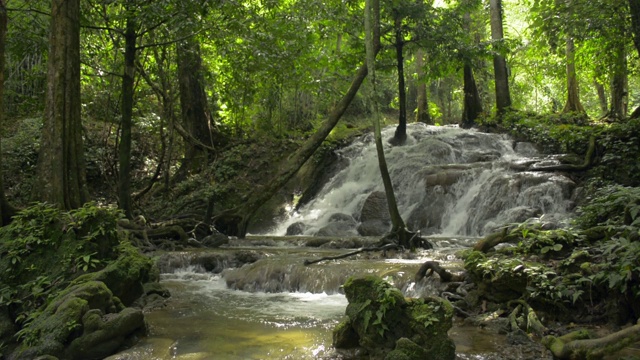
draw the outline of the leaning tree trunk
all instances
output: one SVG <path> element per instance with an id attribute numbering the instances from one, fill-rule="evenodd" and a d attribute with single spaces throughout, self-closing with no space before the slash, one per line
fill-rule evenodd
<path id="1" fill-rule="evenodd" d="M 121 121 L 121 135 L 119 147 L 119 170 L 118 193 L 119 206 L 128 218 L 132 218 L 132 203 L 130 186 L 132 133 L 132 119 L 134 96 L 134 82 L 136 50 L 136 33 L 135 31 L 136 25 L 132 11 L 128 8 L 127 13 L 125 35 L 124 70 L 122 82 Z M 132 4 L 126 3 L 132 8 Z"/>
<path id="2" fill-rule="evenodd" d="M 493 55 L 495 82 L 496 104 L 499 113 L 504 113 L 511 105 L 511 101 L 509 87 L 507 66 L 505 57 L 497 52 Z M 490 21 L 491 25 L 491 35 L 494 42 L 502 41 L 504 37 L 503 23 L 502 0 L 490 0 L 490 7 L 491 17 Z"/>
<path id="3" fill-rule="evenodd" d="M 406 131 L 407 127 L 407 109 L 406 90 L 404 72 L 404 60 L 403 56 L 404 40 L 402 32 L 402 18 L 398 15 L 396 15 L 395 22 L 395 42 L 397 66 L 398 86 L 399 112 L 399 122 L 394 135 L 394 144 L 404 144 L 407 137 Z"/>
<path id="4" fill-rule="evenodd" d="M 4 109 L 3 105 L 4 85 L 5 50 L 5 42 L 7 30 L 7 10 L 5 0 L 0 0 L 0 126 L 2 126 L 4 121 Z M 0 172 L 0 226 L 4 226 L 10 222 L 12 217 L 16 213 L 16 209 L 7 201 L 4 190 L 3 177 Z M 2 167 L 2 157 L 0 154 L 0 169 Z M 0 146 L 0 153 L 2 153 Z"/>
<path id="5" fill-rule="evenodd" d="M 246 236 L 248 224 L 259 208 L 265 203 L 294 176 L 297 172 L 321 145 L 340 119 L 354 98 L 368 73 L 367 65 L 363 64 L 358 70 L 349 88 L 340 101 L 334 108 L 326 120 L 316 132 L 293 154 L 285 160 L 286 164 L 280 167 L 280 171 L 264 186 L 257 187 L 246 197 L 247 201 L 241 205 L 217 215 L 213 218 L 215 226 L 227 234 L 242 238 Z M 379 42 L 375 47 L 375 52 L 379 51 L 380 47 Z"/>
<path id="6" fill-rule="evenodd" d="M 85 175 L 81 119 L 80 86 L 80 0 L 53 0 L 51 10 L 51 26 L 48 59 L 47 82 L 45 101 L 45 110 L 40 151 L 37 168 L 37 184 L 35 191 L 38 200 L 45 201 L 67 209 L 80 208 L 88 199 Z"/>
<path id="7" fill-rule="evenodd" d="M 416 121 L 428 124 L 433 124 L 429 111 L 428 98 L 426 79 L 424 68 L 425 64 L 425 51 L 422 49 L 417 49 L 415 56 L 415 62 L 417 77 L 417 102 Z"/>
<path id="8" fill-rule="evenodd" d="M 567 98 L 565 106 L 563 110 L 564 113 L 571 112 L 584 113 L 585 111 L 580 101 L 578 82 L 575 64 L 575 48 L 573 38 L 568 34 L 566 41 L 566 65 L 567 87 Z"/>
<path id="9" fill-rule="evenodd" d="M 410 242 L 407 236 L 406 227 L 398 209 L 393 189 L 392 182 L 388 170 L 383 147 L 381 132 L 379 108 L 378 109 L 377 97 L 375 63 L 376 51 L 376 45 L 380 42 L 379 38 L 380 34 L 379 25 L 379 4 L 378 0 L 365 0 L 365 36 L 366 58 L 367 68 L 369 69 L 372 98 L 371 102 L 373 117 L 375 140 L 379 166 L 384 186 L 390 215 L 392 223 L 392 234 L 397 234 L 399 244 L 404 246 Z"/>

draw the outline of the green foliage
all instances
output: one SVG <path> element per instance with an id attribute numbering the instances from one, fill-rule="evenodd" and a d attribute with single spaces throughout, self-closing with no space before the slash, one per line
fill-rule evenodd
<path id="1" fill-rule="evenodd" d="M 2 275 L 0 282 L 0 306 L 7 306 L 14 311 L 17 322 L 25 322 L 32 318 L 33 311 L 45 303 L 73 278 L 83 273 L 100 268 L 117 257 L 117 246 L 119 239 L 116 226 L 122 215 L 118 209 L 101 207 L 90 203 L 81 208 L 66 212 L 46 203 L 37 203 L 20 211 L 9 225 L 0 228 L 0 271 Z"/>
<path id="2" fill-rule="evenodd" d="M 587 199 L 587 203 L 579 207 L 577 211 L 578 215 L 574 221 L 579 226 L 584 229 L 600 225 L 611 226 L 619 226 L 625 224 L 625 214 L 629 217 L 630 225 L 640 227 L 640 188 L 634 187 L 626 187 L 618 185 L 609 185 L 604 187 L 597 189 L 594 194 Z"/>

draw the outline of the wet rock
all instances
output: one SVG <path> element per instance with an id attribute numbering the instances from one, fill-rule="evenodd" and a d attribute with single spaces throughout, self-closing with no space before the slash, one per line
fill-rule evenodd
<path id="1" fill-rule="evenodd" d="M 286 234 L 286 236 L 289 236 L 302 235 L 307 228 L 306 224 L 302 222 L 295 222 L 287 227 Z"/>
<path id="2" fill-rule="evenodd" d="M 344 286 L 345 294 L 349 303 L 346 310 L 348 320 L 334 330 L 334 345 L 337 349 L 341 346 L 349 347 L 354 346 L 356 335 L 358 346 L 365 349 L 371 355 L 391 360 L 400 359 L 418 360 L 428 358 L 446 360 L 455 359 L 455 346 L 452 340 L 448 337 L 447 332 L 452 326 L 453 308 L 447 300 L 440 298 L 405 299 L 401 292 L 374 275 L 348 279 Z"/>
<path id="3" fill-rule="evenodd" d="M 390 218 L 386 196 L 384 192 L 378 191 L 374 191 L 367 197 L 363 205 L 362 209 L 360 213 L 360 221 L 363 223 L 370 221 L 375 221 L 390 222 Z"/>
<path id="4" fill-rule="evenodd" d="M 229 243 L 229 237 L 226 235 L 220 233 L 216 233 L 207 236 L 203 238 L 201 242 L 203 246 L 211 248 L 216 248 Z"/>
<path id="5" fill-rule="evenodd" d="M 329 219 L 329 223 L 320 229 L 318 231 L 314 236 L 327 236 L 331 237 L 350 236 L 357 234 L 355 228 L 357 224 L 353 217 L 349 215 L 340 213 L 330 215 L 332 216 Z"/>
<path id="6" fill-rule="evenodd" d="M 390 224 L 388 221 L 378 220 L 368 220 L 358 225 L 357 230 L 360 235 L 365 236 L 380 236 L 384 235 L 388 233 L 390 229 Z"/>
<path id="7" fill-rule="evenodd" d="M 9 315 L 6 307 L 2 306 L 0 309 L 0 344 L 7 344 L 11 342 L 12 338 L 16 331 L 14 323 L 11 319 Z M 2 352 L 0 352 L 0 358 L 2 358 Z"/>

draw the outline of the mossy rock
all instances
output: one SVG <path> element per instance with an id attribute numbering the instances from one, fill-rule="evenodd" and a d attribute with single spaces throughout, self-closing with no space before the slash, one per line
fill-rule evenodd
<path id="1" fill-rule="evenodd" d="M 348 279 L 344 285 L 345 294 L 349 303 L 346 310 L 348 318 L 334 330 L 334 347 L 339 348 L 349 348 L 354 346 L 355 340 L 367 353 L 380 358 L 387 356 L 391 359 L 405 359 L 430 358 L 446 360 L 455 358 L 455 345 L 446 332 L 452 327 L 453 308 L 447 300 L 439 298 L 413 299 L 406 299 L 400 291 L 378 277 L 369 275 L 362 277 L 353 277 Z M 415 351 L 418 347 L 421 351 Z"/>
<path id="2" fill-rule="evenodd" d="M 29 324 L 21 330 L 21 336 L 22 343 L 18 350 L 9 356 L 10 360 L 34 359 L 39 356 L 48 355 L 66 359 L 87 359 L 100 358 L 110 355 L 118 349 L 129 335 L 138 329 L 144 328 L 144 319 L 140 310 L 129 308 L 123 308 L 120 302 L 103 282 L 97 281 L 89 281 L 79 284 L 73 285 L 63 291 Z"/>
<path id="3" fill-rule="evenodd" d="M 152 281 L 156 281 L 153 269 L 153 261 L 149 258 L 139 253 L 134 249 L 129 249 L 122 254 L 119 258 L 100 271 L 83 275 L 74 280 L 72 284 L 77 284 L 89 281 L 100 281 L 106 284 L 109 289 L 120 299 L 125 306 L 129 306 L 144 293 L 143 284 Z"/>

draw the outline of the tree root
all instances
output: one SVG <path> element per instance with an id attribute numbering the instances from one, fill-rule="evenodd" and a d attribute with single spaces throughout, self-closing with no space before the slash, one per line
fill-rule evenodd
<path id="1" fill-rule="evenodd" d="M 524 327 L 527 333 L 532 333 L 539 337 L 543 337 L 549 330 L 541 323 L 532 307 L 528 303 L 523 300 L 513 300 L 508 303 L 509 307 L 513 304 L 517 304 L 514 310 L 510 313 L 509 318 L 509 322 L 512 330 L 514 331 L 520 328 L 517 322 L 518 315 L 521 311 L 524 312 L 525 325 Z"/>
<path id="2" fill-rule="evenodd" d="M 453 274 L 439 265 L 439 262 L 433 261 L 426 261 L 420 268 L 417 272 L 415 276 L 415 281 L 417 282 L 423 279 L 423 278 L 431 276 L 434 272 L 438 274 L 442 282 L 457 282 L 464 281 L 466 275 L 462 274 Z"/>
<path id="3" fill-rule="evenodd" d="M 497 245 L 501 243 L 508 242 L 515 239 L 515 237 L 509 233 L 506 227 L 501 230 L 497 232 L 488 235 L 478 241 L 474 246 L 473 250 L 482 252 L 486 253 Z"/>
<path id="4" fill-rule="evenodd" d="M 306 266 L 324 261 L 331 260 L 335 260 L 345 258 L 366 252 L 383 251 L 393 249 L 397 249 L 398 245 L 394 243 L 391 243 L 380 246 L 374 247 L 370 247 L 362 248 L 356 251 L 336 256 L 332 256 L 324 257 L 314 260 L 307 260 L 309 259 L 304 260 L 304 265 Z"/>
<path id="5" fill-rule="evenodd" d="M 639 341 L 640 341 L 640 322 L 635 325 L 600 338 L 592 339 L 589 333 L 584 330 L 576 331 L 560 337 L 550 336 L 543 338 L 542 342 L 553 354 L 554 358 L 559 359 L 574 359 L 578 360 L 587 359 L 600 359 L 607 355 L 613 354 Z"/>

